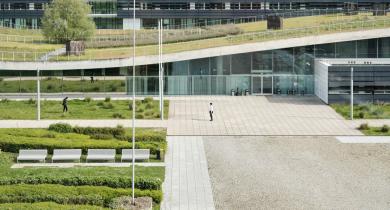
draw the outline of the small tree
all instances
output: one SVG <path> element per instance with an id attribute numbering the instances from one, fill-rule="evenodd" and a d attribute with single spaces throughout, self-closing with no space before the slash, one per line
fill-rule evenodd
<path id="1" fill-rule="evenodd" d="M 43 33 L 46 38 L 63 43 L 74 41 L 83 41 L 87 39 L 93 35 L 95 28 L 95 24 L 92 19 L 88 16 L 91 12 L 91 8 L 85 1 L 81 0 L 54 0 L 50 5 L 45 11 L 44 16 L 42 21 L 43 27 Z"/>

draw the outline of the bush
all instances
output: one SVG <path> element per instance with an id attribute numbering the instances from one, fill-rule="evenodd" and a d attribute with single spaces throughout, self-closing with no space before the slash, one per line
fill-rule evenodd
<path id="1" fill-rule="evenodd" d="M 149 103 L 148 102 L 145 106 L 146 109 L 152 109 L 153 108 L 153 104 Z"/>
<path id="2" fill-rule="evenodd" d="M 106 127 L 99 128 L 91 127 L 75 127 L 73 128 L 73 132 L 80 134 L 88 135 L 90 136 L 94 135 L 103 134 L 114 136 L 122 136 L 126 133 L 125 129 L 121 126 L 118 126 L 114 128 Z"/>
<path id="3" fill-rule="evenodd" d="M 53 90 L 54 89 L 54 85 L 50 84 L 48 84 L 46 88 L 48 90 Z"/>
<path id="4" fill-rule="evenodd" d="M 104 101 L 106 102 L 110 102 L 111 100 L 111 98 L 110 97 L 106 97 Z"/>
<path id="5" fill-rule="evenodd" d="M 98 86 L 96 86 L 92 88 L 92 91 L 96 92 L 100 92 L 100 87 Z"/>
<path id="6" fill-rule="evenodd" d="M 114 105 L 112 103 L 108 102 L 109 103 L 104 103 L 103 106 L 104 109 L 113 109 L 114 107 Z"/>
<path id="7" fill-rule="evenodd" d="M 68 186 L 105 186 L 113 188 L 132 188 L 132 181 L 131 176 L 84 176 L 66 176 L 62 177 L 54 176 L 38 176 L 30 175 L 23 177 L 0 177 L 0 185 L 30 184 L 36 185 L 41 184 L 56 184 Z M 161 190 L 162 180 L 154 177 L 137 177 L 135 180 L 135 188 L 140 189 L 157 190 Z"/>
<path id="8" fill-rule="evenodd" d="M 145 112 L 145 116 L 153 116 L 154 112 L 151 110 L 149 110 Z"/>
<path id="9" fill-rule="evenodd" d="M 121 81 L 120 84 L 121 87 L 125 87 L 125 81 Z"/>
<path id="10" fill-rule="evenodd" d="M 111 83 L 109 87 L 111 91 L 112 92 L 116 92 L 117 90 L 118 89 L 116 85 L 112 84 Z"/>
<path id="11" fill-rule="evenodd" d="M 36 101 L 32 98 L 30 98 L 27 103 L 30 104 L 36 104 Z"/>
<path id="12" fill-rule="evenodd" d="M 364 119 L 365 115 L 364 112 L 359 112 L 358 115 L 360 119 Z"/>
<path id="13" fill-rule="evenodd" d="M 140 107 L 138 107 L 136 111 L 139 112 L 144 112 L 144 109 Z"/>
<path id="14" fill-rule="evenodd" d="M 389 132 L 389 126 L 385 125 L 384 124 L 381 128 L 381 132 L 385 133 Z"/>
<path id="15" fill-rule="evenodd" d="M 142 102 L 142 103 L 147 104 L 148 103 L 152 103 L 153 102 L 153 98 L 151 97 L 145 97 L 143 101 Z"/>
<path id="16" fill-rule="evenodd" d="M 68 186 L 44 184 L 40 185 L 26 185 L 22 184 L 20 185 L 9 185 L 0 187 L 0 203 L 29 202 L 29 203 L 51 201 L 61 204 L 84 204 L 102 206 L 108 206 L 112 199 L 118 197 L 131 194 L 131 189 L 114 188 L 90 186 Z M 160 203 L 162 199 L 162 192 L 159 190 L 143 190 L 135 189 L 135 193 L 136 197 L 140 197 L 147 196 L 152 198 L 155 203 Z"/>
<path id="17" fill-rule="evenodd" d="M 137 114 L 136 114 L 135 118 L 138 119 L 144 119 L 144 115 L 139 113 Z"/>
<path id="18" fill-rule="evenodd" d="M 112 117 L 115 118 L 124 119 L 125 117 L 120 113 L 114 113 Z"/>
<path id="19" fill-rule="evenodd" d="M 92 134 L 91 133 L 90 138 L 100 140 L 105 140 L 112 139 L 113 137 L 112 135 L 106 134 Z"/>
<path id="20" fill-rule="evenodd" d="M 361 130 L 368 130 L 369 129 L 369 125 L 366 123 L 364 123 L 360 125 L 358 129 Z"/>
<path id="21" fill-rule="evenodd" d="M 60 133 L 71 133 L 73 130 L 71 125 L 64 123 L 55 123 L 57 124 L 52 124 L 49 126 L 49 130 L 54 131 Z"/>
<path id="22" fill-rule="evenodd" d="M 133 110 L 133 105 L 130 101 L 129 106 L 129 110 Z"/>
<path id="23" fill-rule="evenodd" d="M 85 97 L 84 100 L 84 102 L 90 103 L 92 101 L 91 97 Z"/>
<path id="24" fill-rule="evenodd" d="M 0 100 L 1 103 L 8 103 L 10 100 L 6 98 L 4 98 Z"/>

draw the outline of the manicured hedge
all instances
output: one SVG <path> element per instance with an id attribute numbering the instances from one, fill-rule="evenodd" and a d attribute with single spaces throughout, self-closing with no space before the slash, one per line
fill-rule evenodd
<path id="1" fill-rule="evenodd" d="M 66 140 L 62 141 L 59 139 L 53 139 L 43 138 L 41 139 L 29 137 L 4 136 L 0 136 L 0 147 L 3 151 L 7 152 L 18 153 L 22 149 L 47 149 L 51 155 L 54 149 L 82 149 L 83 154 L 87 154 L 88 149 L 117 149 L 117 154 L 121 154 L 121 149 L 131 149 L 132 147 L 131 143 L 126 141 L 112 140 Z M 165 147 L 165 143 L 145 142 L 136 142 L 136 149 L 150 149 L 152 154 L 156 154 L 159 148 Z"/>
<path id="2" fill-rule="evenodd" d="M 0 210 L 39 210 L 73 210 L 77 209 L 88 210 L 108 210 L 108 208 L 104 208 L 100 206 L 82 205 L 65 205 L 59 204 L 52 202 L 41 202 L 37 203 L 10 203 L 0 204 Z"/>
<path id="3" fill-rule="evenodd" d="M 0 177 L 0 185 L 28 184 L 34 184 L 32 185 L 41 184 L 58 184 L 68 186 L 87 186 L 85 185 L 94 186 L 105 186 L 113 188 L 131 188 L 132 184 L 131 177 L 99 176 L 90 176 L 86 177 L 74 176 L 59 177 L 43 176 L 38 176 L 30 175 L 32 176 L 20 177 Z M 145 190 L 161 190 L 162 180 L 158 178 L 146 177 L 139 177 L 135 179 L 135 188 Z"/>
<path id="4" fill-rule="evenodd" d="M 116 188 L 88 186 L 79 186 L 47 185 L 48 184 L 40 185 L 23 185 L 8 185 L 0 186 L 0 203 L 17 203 L 52 202 L 60 204 L 74 204 L 85 205 L 108 206 L 112 199 L 120 196 L 131 195 L 131 189 Z M 143 190 L 135 189 L 135 196 L 138 197 L 147 196 L 152 198 L 155 203 L 160 203 L 162 199 L 162 194 L 161 190 Z"/>

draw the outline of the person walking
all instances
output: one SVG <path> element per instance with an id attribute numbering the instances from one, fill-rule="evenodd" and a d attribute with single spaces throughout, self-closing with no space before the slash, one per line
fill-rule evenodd
<path id="1" fill-rule="evenodd" d="M 210 103 L 209 107 L 210 121 L 213 121 L 213 105 L 214 104 Z"/>
<path id="2" fill-rule="evenodd" d="M 67 103 L 68 97 L 65 97 L 63 100 L 62 104 L 63 106 L 63 112 L 68 112 L 68 108 Z"/>

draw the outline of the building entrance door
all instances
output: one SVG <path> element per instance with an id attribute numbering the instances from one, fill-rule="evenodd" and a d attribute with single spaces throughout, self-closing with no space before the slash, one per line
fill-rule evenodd
<path id="1" fill-rule="evenodd" d="M 260 75 L 252 75 L 252 94 L 255 95 L 272 95 L 273 93 L 273 76 L 269 74 L 264 74 Z"/>

